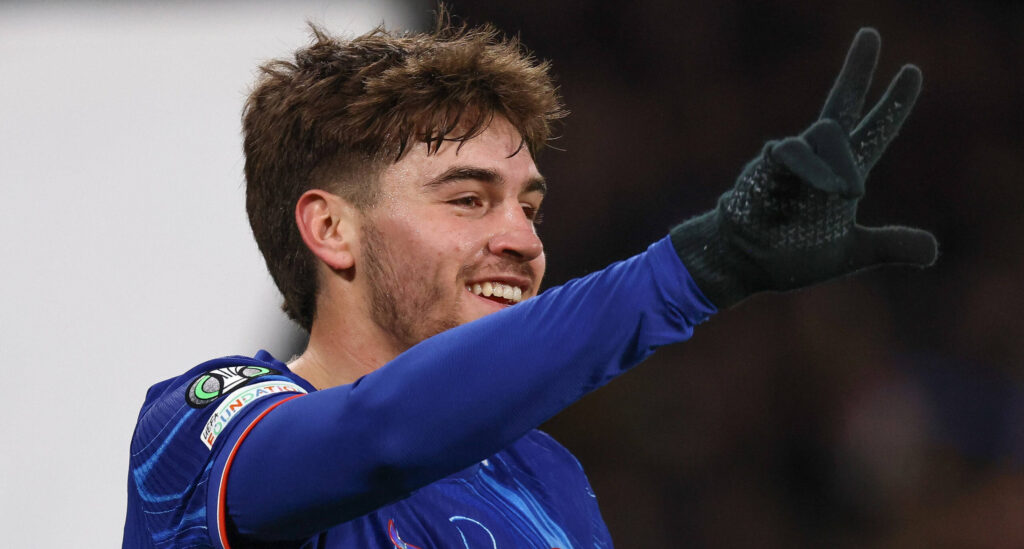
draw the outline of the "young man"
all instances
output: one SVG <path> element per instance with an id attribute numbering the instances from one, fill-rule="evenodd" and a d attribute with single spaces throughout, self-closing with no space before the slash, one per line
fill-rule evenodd
<path id="1" fill-rule="evenodd" d="M 315 31 L 315 43 L 290 60 L 269 63 L 247 103 L 244 118 L 248 210 L 254 233 L 291 317 L 311 332 L 307 351 L 286 366 L 265 352 L 212 360 L 149 389 L 132 442 L 124 547 L 431 547 L 556 548 L 612 546 L 580 464 L 535 426 L 666 344 L 686 340 L 696 323 L 758 291 L 793 289 L 888 262 L 927 266 L 936 260 L 936 241 L 925 231 L 899 227 L 868 229 L 854 223 L 867 174 L 909 113 L 920 87 L 920 72 L 904 66 L 876 108 L 860 117 L 877 56 L 880 39 L 872 29 L 859 32 L 819 120 L 801 135 L 767 144 L 712 211 L 687 221 L 639 255 L 538 295 L 546 261 L 533 225 L 547 185 L 533 161 L 563 111 L 545 67 L 491 30 L 444 28 L 428 35 L 396 36 L 381 30 L 346 42 Z"/>

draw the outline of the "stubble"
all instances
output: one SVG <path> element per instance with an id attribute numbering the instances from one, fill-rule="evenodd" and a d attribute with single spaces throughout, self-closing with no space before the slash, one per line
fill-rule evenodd
<path id="1" fill-rule="evenodd" d="M 423 340 L 459 325 L 456 311 L 457 304 L 452 301 L 453 296 L 446 296 L 444 281 L 440 280 L 437 266 L 420 263 L 393 250 L 387 239 L 373 223 L 365 223 L 362 228 L 362 237 L 364 245 L 364 265 L 370 289 L 370 309 L 372 319 L 378 326 L 391 335 L 403 351 Z"/>

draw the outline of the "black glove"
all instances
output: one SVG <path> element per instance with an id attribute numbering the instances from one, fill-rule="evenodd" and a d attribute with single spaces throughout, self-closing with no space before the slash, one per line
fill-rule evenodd
<path id="1" fill-rule="evenodd" d="M 869 228 L 856 224 L 856 206 L 864 192 L 864 179 L 898 131 L 913 105 L 921 88 L 921 71 L 913 65 L 904 65 L 874 108 L 861 120 L 864 101 L 877 61 L 881 38 L 874 29 L 864 28 L 857 33 L 841 72 L 830 93 L 818 121 L 799 136 L 767 143 L 760 156 L 747 165 L 732 189 L 721 196 L 715 209 L 672 228 L 670 234 L 674 247 L 701 290 L 718 308 L 725 309 L 755 292 L 793 290 L 867 268 L 888 264 L 907 264 L 925 267 L 935 263 L 938 243 L 930 232 L 904 227 Z"/>

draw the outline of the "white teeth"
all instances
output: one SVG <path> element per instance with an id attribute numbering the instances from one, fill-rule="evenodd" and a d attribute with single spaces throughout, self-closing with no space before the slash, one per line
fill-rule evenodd
<path id="1" fill-rule="evenodd" d="M 523 289 L 519 287 L 497 282 L 474 283 L 471 287 L 467 285 L 467 290 L 477 295 L 481 295 L 485 297 L 489 297 L 493 296 L 503 298 L 512 302 L 520 302 L 523 298 Z"/>

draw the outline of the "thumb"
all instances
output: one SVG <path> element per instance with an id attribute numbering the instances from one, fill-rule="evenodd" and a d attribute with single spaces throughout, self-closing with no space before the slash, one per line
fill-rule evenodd
<path id="1" fill-rule="evenodd" d="M 852 260 L 861 268 L 890 264 L 902 264 L 929 267 L 935 263 L 938 253 L 938 245 L 934 235 L 927 231 L 914 228 L 898 226 L 888 226 L 875 228 L 858 227 L 858 236 Z"/>

